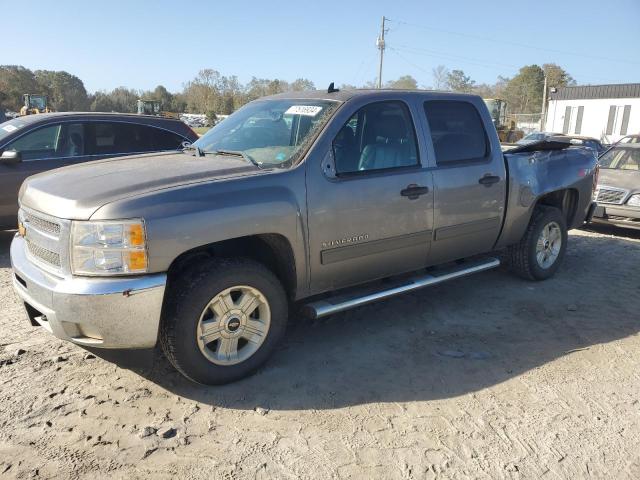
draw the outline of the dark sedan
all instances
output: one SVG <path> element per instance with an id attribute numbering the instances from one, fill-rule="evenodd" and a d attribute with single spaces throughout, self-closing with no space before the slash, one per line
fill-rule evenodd
<path id="1" fill-rule="evenodd" d="M 88 161 L 147 152 L 154 152 L 179 149 L 184 141 L 193 142 L 199 138 L 184 122 L 174 119 L 141 115 L 106 113 L 78 113 L 68 112 L 23 116 L 0 124 L 0 229 L 11 228 L 16 225 L 18 190 L 24 179 L 31 175 L 55 168 Z"/>
<path id="2" fill-rule="evenodd" d="M 618 143 L 599 157 L 600 171 L 595 197 L 597 204 L 592 220 L 596 222 L 614 224 L 620 226 L 640 229 L 640 143 Z"/>

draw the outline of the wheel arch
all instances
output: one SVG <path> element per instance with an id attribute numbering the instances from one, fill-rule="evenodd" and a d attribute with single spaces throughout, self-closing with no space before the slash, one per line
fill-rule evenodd
<path id="1" fill-rule="evenodd" d="M 267 233 L 233 238 L 202 245 L 183 252 L 171 262 L 168 271 L 168 285 L 175 281 L 187 270 L 197 264 L 212 258 L 249 258 L 262 264 L 274 273 L 281 283 L 290 300 L 295 299 L 299 288 L 298 275 L 293 248 L 290 242 L 285 236 L 275 233 Z"/>
<path id="2" fill-rule="evenodd" d="M 568 187 L 543 192 L 534 197 L 530 189 L 521 189 L 516 196 L 509 199 L 507 206 L 507 217 L 500 237 L 496 243 L 496 248 L 501 248 L 518 243 L 521 239 L 530 223 L 537 208 L 543 206 L 558 208 L 562 212 L 568 229 L 574 228 L 581 203 L 580 192 L 574 188 Z"/>
<path id="3" fill-rule="evenodd" d="M 533 207 L 532 212 L 539 206 L 548 206 L 558 208 L 562 213 L 568 227 L 573 224 L 577 211 L 579 200 L 579 193 L 576 189 L 570 188 L 565 188 L 546 193 L 538 197 Z"/>

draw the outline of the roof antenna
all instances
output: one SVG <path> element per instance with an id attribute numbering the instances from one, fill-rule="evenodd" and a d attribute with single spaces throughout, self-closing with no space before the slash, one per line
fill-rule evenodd
<path id="1" fill-rule="evenodd" d="M 335 82 L 331 82 L 327 90 L 327 93 L 332 93 L 341 91 L 339 89 L 335 88 L 334 83 Z"/>

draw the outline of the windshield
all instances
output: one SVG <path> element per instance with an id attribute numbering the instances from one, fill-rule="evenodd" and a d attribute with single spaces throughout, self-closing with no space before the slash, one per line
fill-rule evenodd
<path id="1" fill-rule="evenodd" d="M 338 102 L 319 100 L 302 100 L 286 99 L 258 101 L 247 105 L 222 121 L 193 144 L 205 153 L 222 151 L 239 152 L 258 164 L 279 165 L 289 162 L 293 163 L 328 120 L 338 106 Z"/>
<path id="2" fill-rule="evenodd" d="M 640 143 L 640 136 L 636 135 L 628 135 L 630 136 L 623 137 L 618 143 L 622 144 L 629 143 Z"/>
<path id="3" fill-rule="evenodd" d="M 29 98 L 30 108 L 36 108 L 40 110 L 44 110 L 45 108 L 45 97 L 39 96 L 32 96 Z"/>
<path id="4" fill-rule="evenodd" d="M 640 149 L 638 144 L 624 144 L 610 149 L 602 155 L 599 159 L 600 166 L 603 168 L 627 170 L 640 171 Z"/>

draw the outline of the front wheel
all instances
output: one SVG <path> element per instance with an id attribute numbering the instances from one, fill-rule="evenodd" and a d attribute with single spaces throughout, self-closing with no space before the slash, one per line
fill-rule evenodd
<path id="1" fill-rule="evenodd" d="M 178 371 L 193 381 L 205 384 L 220 384 L 230 382 L 251 374 L 270 356 L 285 331 L 287 319 L 287 301 L 285 293 L 276 276 L 261 264 L 248 259 L 220 259 L 211 261 L 187 271 L 172 285 L 163 316 L 160 339 L 165 355 Z"/>
<path id="2" fill-rule="evenodd" d="M 554 275 L 559 267 L 565 254 L 568 238 L 566 223 L 561 211 L 555 207 L 539 206 L 534 211 L 531 221 L 523 237 L 519 243 L 510 247 L 507 252 L 507 261 L 512 270 L 521 277 L 532 280 L 544 280 Z"/>

